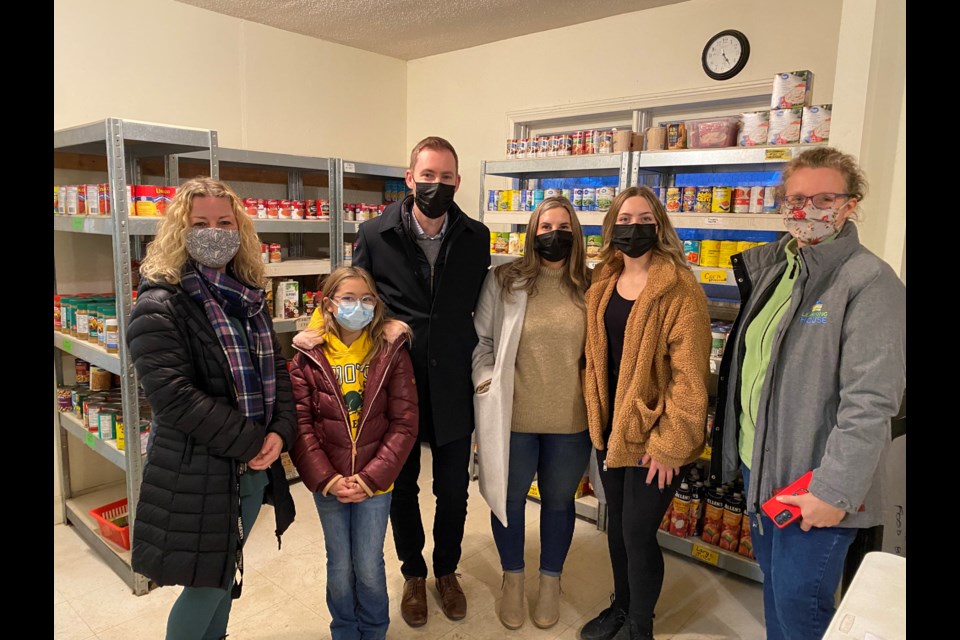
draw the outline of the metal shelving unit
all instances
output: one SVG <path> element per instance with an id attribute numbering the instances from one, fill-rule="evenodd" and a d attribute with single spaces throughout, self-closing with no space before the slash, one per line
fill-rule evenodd
<path id="1" fill-rule="evenodd" d="M 528 188 L 520 185 L 526 181 L 547 178 L 566 177 L 570 178 L 609 175 L 615 175 L 619 177 L 618 189 L 623 189 L 637 182 L 638 175 L 636 162 L 640 152 L 625 152 L 614 154 L 600 154 L 546 158 L 481 161 L 480 198 L 479 208 L 481 221 L 487 223 L 496 223 L 526 225 L 531 212 L 495 212 L 487 210 L 487 192 L 485 184 L 487 176 L 507 177 L 514 180 L 514 188 Z M 602 224 L 603 212 L 578 212 L 578 216 L 582 224 Z"/>
<path id="2" fill-rule="evenodd" d="M 672 213 L 667 215 L 676 228 L 722 229 L 768 231 L 782 232 L 785 230 L 780 214 L 746 214 L 740 213 L 718 214 Z"/>
<path id="3" fill-rule="evenodd" d="M 329 274 L 331 270 L 331 261 L 328 259 L 293 259 L 280 262 L 264 265 L 265 272 L 268 277 L 299 276 L 321 274 Z"/>
<path id="4" fill-rule="evenodd" d="M 141 159 L 163 156 L 167 168 L 174 164 L 169 159 L 177 154 L 207 150 L 211 176 L 219 177 L 219 166 L 215 151 L 217 147 L 216 131 L 109 118 L 105 120 L 54 132 L 54 151 L 106 156 L 111 196 L 111 216 L 54 216 L 54 231 L 102 235 L 110 238 L 114 268 L 112 281 L 117 298 L 117 316 L 119 332 L 119 353 L 112 354 L 83 340 L 54 331 L 54 360 L 56 385 L 64 384 L 62 353 L 83 359 L 120 376 L 124 420 L 127 425 L 139 425 L 138 385 L 132 359 L 126 347 L 126 334 L 132 305 L 131 238 L 155 232 L 159 218 L 130 218 L 126 185 L 139 182 Z M 147 578 L 132 571 L 129 551 L 122 550 L 101 537 L 89 510 L 123 498 L 127 498 L 129 522 L 134 522 L 142 474 L 142 457 L 139 446 L 139 435 L 134 427 L 130 445 L 122 453 L 112 444 L 87 433 L 80 421 L 56 411 L 55 443 L 59 449 L 62 504 L 65 519 L 139 596 L 149 589 Z M 70 485 L 70 440 L 79 438 L 97 453 L 125 471 L 124 482 L 88 492 Z M 167 174 L 167 184 L 177 184 L 175 177 Z"/>
<path id="5" fill-rule="evenodd" d="M 772 165 L 776 166 L 785 163 L 804 150 L 820 145 L 792 145 L 737 147 L 650 151 L 644 151 L 639 154 L 637 168 L 656 171 L 668 167 L 702 167 L 741 166 L 757 166 L 759 170 L 769 170 Z"/>
<path id="6" fill-rule="evenodd" d="M 330 203 L 331 217 L 334 222 L 335 234 L 337 241 L 336 246 L 331 245 L 331 255 L 332 269 L 340 266 L 349 265 L 350 261 L 345 259 L 343 247 L 345 234 L 356 234 L 362 221 L 348 221 L 343 219 L 343 207 L 344 203 L 343 182 L 345 177 L 364 178 L 380 180 L 402 180 L 405 176 L 406 168 L 402 167 L 359 162 L 347 161 L 337 158 L 330 158 Z"/>
<path id="7" fill-rule="evenodd" d="M 763 576 L 757 562 L 740 555 L 703 542 L 698 538 L 679 538 L 659 529 L 656 536 L 661 547 L 698 560 L 705 563 L 731 572 L 758 582 L 763 582 Z"/>

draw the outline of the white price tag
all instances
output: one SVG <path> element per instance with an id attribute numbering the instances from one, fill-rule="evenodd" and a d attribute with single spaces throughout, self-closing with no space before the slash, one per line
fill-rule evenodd
<path id="1" fill-rule="evenodd" d="M 355 163 L 351 162 L 343 162 L 343 171 L 346 173 L 356 173 L 356 168 Z"/>
<path id="2" fill-rule="evenodd" d="M 710 225 L 717 225 L 721 223 L 721 219 L 719 217 L 715 217 L 711 216 L 712 217 L 706 217 L 704 221 L 705 224 Z"/>
<path id="3" fill-rule="evenodd" d="M 303 331 L 309 326 L 310 316 L 301 316 L 296 319 L 295 323 L 295 327 L 297 331 Z"/>

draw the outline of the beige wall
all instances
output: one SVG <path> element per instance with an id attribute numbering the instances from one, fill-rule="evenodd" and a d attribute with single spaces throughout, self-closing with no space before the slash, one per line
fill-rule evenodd
<path id="1" fill-rule="evenodd" d="M 758 82 L 771 82 L 775 72 L 805 68 L 815 71 L 814 102 L 823 104 L 832 100 L 841 3 L 831 0 L 806 0 L 801 11 L 796 3 L 773 3 L 763 0 L 697 0 L 633 13 L 411 61 L 408 65 L 407 104 L 407 147 L 429 134 L 448 137 L 459 152 L 463 180 L 457 202 L 474 216 L 479 202 L 479 161 L 504 158 L 504 141 L 510 134 L 508 114 L 520 110 L 564 108 L 591 101 L 598 110 L 606 103 L 625 104 L 624 98 L 636 97 L 636 102 L 670 104 L 671 94 L 709 88 L 745 86 L 744 93 Z M 734 27 L 748 35 L 752 51 L 746 68 L 735 79 L 723 83 L 710 80 L 701 68 L 701 51 L 708 38 L 719 31 Z M 817 29 L 802 27 L 802 46 L 789 43 L 788 33 L 802 25 L 817 24 Z"/>
<path id="2" fill-rule="evenodd" d="M 406 150 L 406 65 L 404 61 L 318 40 L 207 11 L 169 0 L 54 0 L 54 129 L 115 117 L 218 130 L 221 146 L 304 155 L 331 156 L 384 164 L 402 164 Z"/>

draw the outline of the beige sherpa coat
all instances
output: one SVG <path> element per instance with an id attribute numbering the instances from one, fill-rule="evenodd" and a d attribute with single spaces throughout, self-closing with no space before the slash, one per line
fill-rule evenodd
<path id="1" fill-rule="evenodd" d="M 654 253 L 646 286 L 628 316 L 606 464 L 609 468 L 639 466 L 645 452 L 662 464 L 678 467 L 693 461 L 703 452 L 706 434 L 705 425 L 708 400 L 706 386 L 711 345 L 711 329 L 705 294 L 689 270 L 680 268 L 667 258 Z M 623 267 L 620 257 L 601 267 L 586 295 L 587 311 L 586 366 L 584 389 L 591 440 L 597 449 L 604 449 L 603 433 L 610 414 L 607 373 L 608 351 L 604 314 Z"/>

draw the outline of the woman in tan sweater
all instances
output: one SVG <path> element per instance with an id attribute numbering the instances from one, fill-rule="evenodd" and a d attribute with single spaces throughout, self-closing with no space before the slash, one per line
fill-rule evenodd
<path id="1" fill-rule="evenodd" d="M 601 259 L 586 297 L 587 311 L 586 372 L 584 390 L 591 439 L 596 450 L 608 511 L 608 541 L 616 588 L 611 606 L 581 629 L 582 640 L 621 640 L 652 639 L 654 609 L 663 581 L 663 558 L 656 537 L 657 528 L 679 484 L 704 448 L 707 401 L 706 378 L 708 374 L 711 335 L 705 295 L 686 263 L 680 241 L 660 201 L 649 187 L 631 187 L 618 194 L 604 220 Z"/>
<path id="2" fill-rule="evenodd" d="M 504 574 L 499 620 L 513 630 L 524 623 L 524 515 L 527 495 L 536 472 L 541 501 L 540 518 L 540 563 L 539 594 L 532 621 L 543 629 L 554 625 L 559 617 L 560 574 L 572 540 L 575 517 L 574 493 L 589 461 L 590 444 L 581 378 L 586 328 L 584 293 L 586 286 L 585 250 L 581 228 L 571 203 L 565 198 L 546 198 L 533 213 L 528 224 L 524 257 L 488 272 L 475 312 L 475 324 L 479 341 L 473 356 L 474 405 L 480 462 L 479 482 L 482 495 L 491 507 L 491 523 Z"/>

